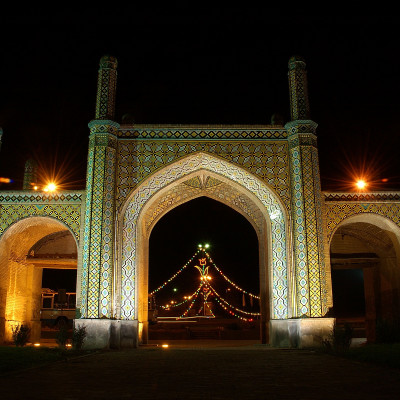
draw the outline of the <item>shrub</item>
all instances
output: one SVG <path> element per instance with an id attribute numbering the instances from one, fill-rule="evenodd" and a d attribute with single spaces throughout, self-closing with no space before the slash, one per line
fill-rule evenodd
<path id="1" fill-rule="evenodd" d="M 56 336 L 56 341 L 60 348 L 65 348 L 68 338 L 68 330 L 66 326 L 67 325 L 60 325 L 59 331 Z"/>
<path id="2" fill-rule="evenodd" d="M 72 340 L 72 345 L 75 350 L 81 350 L 87 334 L 86 330 L 86 326 L 83 325 L 73 329 Z"/>
<path id="3" fill-rule="evenodd" d="M 345 324 L 343 327 L 335 325 L 333 332 L 333 346 L 335 350 L 347 350 L 350 348 L 352 336 L 353 336 L 353 330 L 349 324 Z"/>
<path id="4" fill-rule="evenodd" d="M 340 352 L 347 351 L 350 347 L 353 334 L 353 330 L 349 324 L 345 324 L 344 326 L 339 326 L 335 325 L 332 332 L 331 336 L 329 340 L 323 340 L 323 345 L 326 350 L 331 351 Z"/>
<path id="5" fill-rule="evenodd" d="M 28 341 L 30 333 L 30 327 L 26 325 L 22 324 L 14 327 L 12 327 L 12 335 L 13 341 L 16 346 L 21 346 L 21 347 L 25 346 Z"/>

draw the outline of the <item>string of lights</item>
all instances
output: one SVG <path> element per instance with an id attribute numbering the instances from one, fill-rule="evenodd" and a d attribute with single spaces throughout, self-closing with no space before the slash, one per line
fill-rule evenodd
<path id="1" fill-rule="evenodd" d="M 205 253 L 209 259 L 209 260 L 212 265 L 221 275 L 224 279 L 228 282 L 236 289 L 256 299 L 260 299 L 260 297 L 249 292 L 243 289 L 230 280 L 216 265 L 210 256 L 206 251 Z"/>
<path id="2" fill-rule="evenodd" d="M 184 304 L 190 300 L 190 298 L 188 298 L 182 301 L 183 302 L 176 303 L 172 303 L 169 305 L 164 306 L 162 305 L 157 306 L 163 309 L 168 309 L 180 306 L 180 305 Z"/>
<path id="3" fill-rule="evenodd" d="M 150 296 L 153 295 L 163 288 L 174 279 L 184 270 L 185 270 L 197 255 L 201 250 L 200 248 L 184 266 L 180 269 L 171 277 L 156 289 L 149 293 Z"/>
<path id="4" fill-rule="evenodd" d="M 191 308 L 192 308 L 200 290 L 203 285 L 203 283 L 201 283 L 196 291 L 193 296 L 193 298 L 188 308 L 179 318 L 182 318 L 188 314 Z"/>
<path id="5" fill-rule="evenodd" d="M 235 313 L 229 309 L 216 297 L 215 299 L 220 306 L 228 313 L 235 317 L 244 321 L 248 321 L 249 322 L 253 321 L 253 318 L 246 318 Z"/>
<path id="6" fill-rule="evenodd" d="M 235 310 L 244 314 L 255 316 L 259 316 L 262 314 L 258 313 L 254 313 L 245 311 L 238 308 L 234 306 L 227 301 L 221 296 L 220 296 L 214 288 L 210 285 L 209 286 L 211 290 L 212 290 L 215 295 L 217 299 L 219 299 L 228 306 Z"/>
<path id="7" fill-rule="evenodd" d="M 167 309 L 177 307 L 188 302 L 188 301 L 192 299 L 192 297 L 196 295 L 196 293 L 195 291 L 192 295 L 188 296 L 187 297 L 187 298 L 182 301 L 178 303 L 174 303 L 170 305 L 165 306 L 159 305 L 158 307 L 165 309 Z"/>

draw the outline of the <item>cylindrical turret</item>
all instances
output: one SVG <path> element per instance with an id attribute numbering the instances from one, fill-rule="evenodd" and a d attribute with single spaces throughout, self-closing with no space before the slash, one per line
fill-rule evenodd
<path id="1" fill-rule="evenodd" d="M 112 56 L 103 56 L 100 61 L 100 66 L 98 74 L 97 96 L 96 103 L 95 119 L 100 120 L 113 120 L 115 113 L 115 100 L 116 94 L 117 72 L 117 59 Z"/>
<path id="2" fill-rule="evenodd" d="M 38 169 L 38 165 L 36 161 L 32 159 L 28 159 L 25 164 L 24 176 L 23 183 L 23 190 L 33 190 L 34 187 L 37 182 Z"/>
<path id="3" fill-rule="evenodd" d="M 288 74 L 289 78 L 290 103 L 291 117 L 291 121 L 300 120 L 310 120 L 310 111 L 308 95 L 308 88 L 307 79 L 306 64 L 303 58 L 298 56 L 292 56 L 289 61 L 289 70 Z"/>

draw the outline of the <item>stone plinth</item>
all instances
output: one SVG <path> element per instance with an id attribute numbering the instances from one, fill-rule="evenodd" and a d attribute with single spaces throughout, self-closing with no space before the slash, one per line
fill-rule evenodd
<path id="1" fill-rule="evenodd" d="M 321 347 L 323 340 L 328 339 L 332 334 L 335 321 L 335 318 L 303 318 L 301 319 L 273 320 L 270 321 L 270 342 L 273 347 L 305 348 L 310 347 Z"/>
<path id="2" fill-rule="evenodd" d="M 130 348 L 138 346 L 138 322 L 136 321 L 115 320 L 105 319 L 74 319 L 74 327 L 78 328 L 85 325 L 87 334 L 83 347 L 86 349 L 98 349 L 121 348 Z"/>

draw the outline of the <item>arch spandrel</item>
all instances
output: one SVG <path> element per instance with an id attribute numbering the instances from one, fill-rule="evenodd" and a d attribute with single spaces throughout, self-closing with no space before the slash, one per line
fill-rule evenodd
<path id="1" fill-rule="evenodd" d="M 52 195 L 40 193 L 18 192 L 0 192 L 0 236 L 11 226 L 21 220 L 31 217 L 46 217 L 51 218 L 65 225 L 73 234 L 76 240 L 79 242 L 81 229 L 82 201 L 84 195 L 84 191 L 76 192 L 62 192 Z"/>
<path id="2" fill-rule="evenodd" d="M 120 273 L 121 301 L 121 319 L 136 319 L 136 286 L 137 240 L 138 221 L 140 214 L 149 202 L 153 200 L 155 195 L 172 184 L 189 179 L 191 174 L 197 171 L 210 171 L 213 179 L 229 182 L 242 188 L 243 192 L 254 198 L 263 209 L 266 219 L 270 225 L 271 245 L 272 249 L 270 258 L 272 282 L 271 288 L 272 318 L 281 319 L 288 318 L 288 277 L 287 244 L 288 220 L 286 209 L 274 191 L 263 182 L 243 169 L 211 155 L 203 153 L 196 153 L 168 166 L 154 174 L 132 193 L 125 205 L 121 214 L 122 240 Z"/>
<path id="3" fill-rule="evenodd" d="M 124 140 L 119 142 L 118 149 L 118 164 L 116 202 L 117 208 L 121 208 L 128 198 L 130 193 L 134 190 L 152 174 L 161 169 L 166 165 L 186 158 L 188 154 L 205 153 L 212 155 L 218 154 L 219 158 L 239 166 L 258 178 L 274 190 L 284 202 L 285 207 L 289 210 L 291 206 L 290 199 L 289 176 L 288 145 L 286 140 L 273 140 L 273 138 L 287 139 L 286 131 L 280 131 L 278 136 L 271 136 L 261 128 L 256 132 L 263 133 L 263 141 L 253 141 L 249 139 L 257 133 L 245 129 L 240 129 L 235 136 L 229 137 L 233 140 L 218 140 L 216 135 L 212 141 L 203 139 L 210 134 L 210 129 L 197 131 L 198 137 L 204 140 L 192 140 L 180 136 L 179 140 L 165 140 L 165 137 L 150 141 L 151 133 L 137 140 Z M 236 140 L 246 136 L 247 140 Z M 283 132 L 286 134 L 280 137 Z"/>

